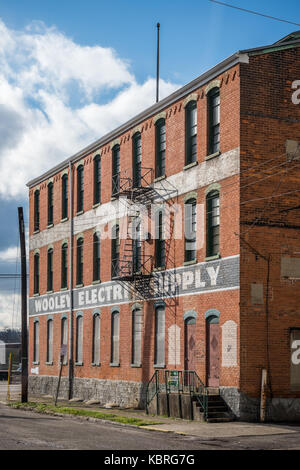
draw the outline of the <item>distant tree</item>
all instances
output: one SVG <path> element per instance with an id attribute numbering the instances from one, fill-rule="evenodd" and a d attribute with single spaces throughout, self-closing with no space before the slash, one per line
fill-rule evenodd
<path id="1" fill-rule="evenodd" d="M 15 329 L 7 328 L 3 330 L 0 330 L 0 340 L 5 342 L 6 343 L 17 343 L 21 342 L 21 330 Z"/>

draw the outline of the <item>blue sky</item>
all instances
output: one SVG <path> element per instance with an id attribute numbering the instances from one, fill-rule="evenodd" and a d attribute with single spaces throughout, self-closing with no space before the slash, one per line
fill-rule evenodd
<path id="1" fill-rule="evenodd" d="M 15 272 L 18 240 L 17 206 L 24 205 L 26 219 L 28 214 L 26 182 L 79 150 L 154 102 L 155 98 L 156 36 L 156 23 L 160 21 L 160 57 L 161 97 L 165 96 L 238 50 L 270 44 L 300 27 L 249 14 L 203 0 L 154 0 L 150 1 L 124 0 L 103 1 L 99 0 L 33 0 L 0 1 L 0 169 L 2 176 L 0 187 L 0 272 Z M 300 24 L 300 2 L 296 0 L 277 1 L 269 0 L 227 0 L 231 4 L 295 22 Z M 19 282 L 0 280 L 0 327 L 17 325 L 19 316 Z"/>

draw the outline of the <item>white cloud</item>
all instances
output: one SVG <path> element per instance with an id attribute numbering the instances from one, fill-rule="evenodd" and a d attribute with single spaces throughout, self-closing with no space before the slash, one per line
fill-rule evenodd
<path id="1" fill-rule="evenodd" d="M 130 70 L 128 61 L 121 59 L 113 49 L 96 46 L 81 46 L 54 28 L 48 28 L 42 23 L 37 22 L 23 31 L 14 31 L 7 28 L 0 19 L 0 169 L 1 175 L 0 198 L 12 198 L 26 195 L 26 182 L 70 156 L 154 103 L 155 91 L 155 80 L 150 77 L 143 83 L 138 83 Z M 160 94 L 162 98 L 173 92 L 179 85 L 160 80 Z M 109 96 L 108 101 L 103 102 L 105 96 Z"/>
<path id="2" fill-rule="evenodd" d="M 21 319 L 20 316 L 20 306 L 21 298 L 20 294 L 16 293 L 14 294 L 0 293 L 0 329 L 9 328 L 20 328 Z"/>
<path id="3" fill-rule="evenodd" d="M 18 247 L 14 246 L 15 247 L 10 247 L 5 250 L 1 251 L 0 252 L 0 260 L 2 261 L 6 261 L 8 262 L 13 260 L 14 261 L 15 261 L 17 257 L 19 252 Z"/>

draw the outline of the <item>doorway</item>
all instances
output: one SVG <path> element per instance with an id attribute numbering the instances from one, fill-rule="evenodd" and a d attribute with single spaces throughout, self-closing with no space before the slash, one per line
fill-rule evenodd
<path id="1" fill-rule="evenodd" d="M 219 365 L 220 353 L 219 349 L 220 347 L 220 339 L 219 322 L 219 318 L 214 315 L 210 315 L 206 320 L 206 355 L 207 377 L 207 386 L 212 387 L 219 387 L 220 363 Z"/>

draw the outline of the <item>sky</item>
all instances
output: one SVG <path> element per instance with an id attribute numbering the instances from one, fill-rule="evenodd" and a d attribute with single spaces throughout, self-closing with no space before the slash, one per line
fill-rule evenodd
<path id="1" fill-rule="evenodd" d="M 23 206 L 27 231 L 28 219 L 27 182 L 88 145 L 155 102 L 156 50 L 156 23 L 160 22 L 160 98 L 167 96 L 238 50 L 270 44 L 300 27 L 243 12 L 205 0 L 110 0 L 42 0 L 0 0 L 0 258 L 0 274 L 20 272 L 17 206 Z M 300 2 L 296 0 L 227 0 L 227 3 L 300 24 Z M 0 279 L 0 328 L 20 326 L 20 281 Z"/>

